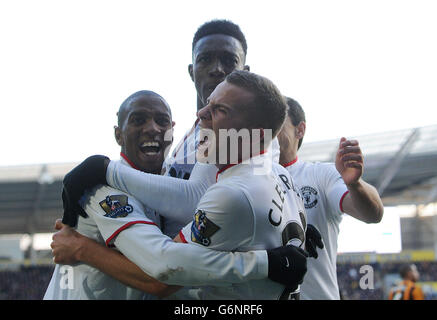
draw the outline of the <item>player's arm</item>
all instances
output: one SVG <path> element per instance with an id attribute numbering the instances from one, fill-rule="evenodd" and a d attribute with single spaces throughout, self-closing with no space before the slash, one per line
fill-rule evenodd
<path id="1" fill-rule="evenodd" d="M 179 179 L 168 176 L 162 176 L 145 173 L 123 165 L 119 162 L 111 161 L 108 166 L 106 174 L 107 183 L 114 188 L 119 189 L 132 195 L 150 208 L 157 211 L 163 216 L 183 223 L 184 224 L 188 222 L 196 208 L 196 206 L 208 187 L 215 183 L 215 175 L 217 170 L 215 166 L 206 164 L 196 163 L 189 180 Z M 162 201 L 164 194 L 166 200 Z"/>
<path id="2" fill-rule="evenodd" d="M 375 187 L 365 182 L 362 178 L 364 168 L 363 157 L 358 141 L 354 140 L 347 140 L 343 137 L 340 142 L 336 157 L 335 165 L 337 170 L 340 174 L 349 191 L 342 199 L 342 210 L 355 218 L 367 223 L 377 223 L 381 221 L 384 209 L 382 201 Z"/>
<path id="3" fill-rule="evenodd" d="M 200 285 L 213 284 L 216 280 L 229 284 L 253 279 L 266 278 L 268 266 L 265 252 L 257 252 L 243 256 L 235 255 L 221 255 L 214 251 L 176 243 L 162 233 L 156 224 L 145 216 L 143 205 L 133 197 L 118 190 L 105 186 L 99 186 L 91 191 L 88 200 L 83 202 L 84 208 L 96 224 L 107 246 L 114 246 L 125 256 L 151 277 L 168 284 L 181 285 Z"/>
<path id="4" fill-rule="evenodd" d="M 159 211 L 161 215 L 183 223 L 188 223 L 200 199 L 210 185 L 215 183 L 216 166 L 197 163 L 194 168 L 189 180 L 178 179 L 172 177 L 155 175 L 141 172 L 110 160 L 106 157 L 97 155 L 88 158 L 72 170 L 64 177 L 62 198 L 64 207 L 63 223 L 74 227 L 77 223 L 77 215 L 88 216 L 77 203 L 85 191 L 94 187 L 99 184 L 107 184 L 132 195 L 154 210 Z M 161 201 L 164 194 L 167 201 Z"/>
<path id="5" fill-rule="evenodd" d="M 142 206 L 133 199 L 124 198 L 123 203 L 132 206 L 129 215 L 122 217 L 109 216 L 99 209 L 97 201 L 90 203 L 85 208 L 95 221 L 107 245 L 114 245 L 130 260 L 149 276 L 159 281 L 174 285 L 228 285 L 255 279 L 269 279 L 288 286 L 296 270 L 289 268 L 286 261 L 306 261 L 306 255 L 296 248 L 288 246 L 265 250 L 246 252 L 222 252 L 195 245 L 175 243 L 168 237 L 162 234 L 158 227 L 140 215 L 135 208 Z M 71 263 L 79 259 L 83 262 L 92 264 L 98 268 L 105 268 L 107 260 L 103 254 L 95 254 L 93 249 L 81 250 L 77 247 L 89 243 L 72 239 L 56 243 L 56 237 L 53 244 L 57 246 L 57 263 Z M 119 266 L 109 265 L 105 270 L 112 276 L 123 281 L 128 280 L 118 278 L 123 267 L 121 262 Z M 104 200 L 106 195 L 102 193 Z M 76 256 L 79 251 L 80 255 Z"/>
<path id="6" fill-rule="evenodd" d="M 158 231 L 157 227 L 141 224 L 126 229 L 118 235 L 115 243 L 120 250 L 129 253 L 135 262 L 140 268 L 132 266 L 132 262 L 116 252 L 87 238 L 65 225 L 54 236 L 51 244 L 55 262 L 62 264 L 73 264 L 80 261 L 89 264 L 128 285 L 159 296 L 165 296 L 177 290 L 175 286 L 166 286 L 153 279 L 158 278 L 163 282 L 185 285 L 228 285 L 232 283 L 239 283 L 254 279 L 263 279 L 267 278 L 288 286 L 296 270 L 287 267 L 286 261 L 301 261 L 306 259 L 306 255 L 300 249 L 293 246 L 285 246 L 267 250 L 244 252 L 222 252 L 208 249 L 190 244 L 184 244 L 176 243 Z"/>
<path id="7" fill-rule="evenodd" d="M 106 247 L 66 226 L 57 219 L 55 228 L 60 231 L 53 236 L 53 241 L 51 245 L 55 263 L 70 264 L 74 264 L 79 261 L 81 261 L 111 276 L 126 285 L 154 295 L 163 298 L 177 291 L 181 287 L 167 285 L 156 280 L 145 273 L 138 267 L 119 252 Z"/>

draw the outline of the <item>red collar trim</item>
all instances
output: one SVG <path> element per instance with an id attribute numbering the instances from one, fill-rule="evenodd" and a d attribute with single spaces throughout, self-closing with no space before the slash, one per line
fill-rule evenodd
<path id="1" fill-rule="evenodd" d="M 239 162 L 235 164 L 231 164 L 227 165 L 218 171 L 216 175 L 216 182 L 217 182 L 219 174 L 223 173 L 223 172 L 232 167 L 236 165 L 241 163 L 243 161 L 239 161 Z M 250 157 L 250 159 L 256 156 L 261 155 L 267 152 L 265 151 L 267 150 L 265 150 L 261 151 L 258 155 L 254 155 Z"/>
<path id="2" fill-rule="evenodd" d="M 283 165 L 282 165 L 284 168 L 288 167 L 292 165 L 298 161 L 298 157 L 297 156 L 294 160 Z"/>
<path id="3" fill-rule="evenodd" d="M 139 170 L 139 168 L 137 168 L 135 164 L 122 152 L 120 152 L 120 156 L 133 168 L 137 170 Z"/>

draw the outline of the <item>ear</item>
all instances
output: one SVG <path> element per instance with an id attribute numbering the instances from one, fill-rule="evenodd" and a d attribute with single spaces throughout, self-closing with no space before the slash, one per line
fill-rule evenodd
<path id="1" fill-rule="evenodd" d="M 295 128 L 296 131 L 295 132 L 296 138 L 300 140 L 301 139 L 304 137 L 306 129 L 306 125 L 305 121 L 301 121 Z"/>
<path id="2" fill-rule="evenodd" d="M 245 65 L 243 68 L 244 71 L 250 71 L 250 66 L 249 65 Z"/>
<path id="3" fill-rule="evenodd" d="M 193 64 L 189 64 L 188 67 L 188 71 L 191 79 L 194 83 L 193 65 Z"/>
<path id="4" fill-rule="evenodd" d="M 123 147 L 124 143 L 123 142 L 121 129 L 117 126 L 114 126 L 114 133 L 115 139 L 118 145 L 119 145 Z"/>

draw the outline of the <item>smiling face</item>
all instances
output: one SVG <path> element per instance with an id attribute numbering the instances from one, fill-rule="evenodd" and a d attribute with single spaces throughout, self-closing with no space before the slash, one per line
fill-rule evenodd
<path id="1" fill-rule="evenodd" d="M 119 116 L 122 120 L 119 127 L 116 127 L 115 134 L 117 142 L 121 146 L 121 150 L 138 169 L 145 172 L 157 174 L 161 173 L 162 164 L 164 160 L 166 152 L 171 145 L 172 139 L 166 132 L 172 129 L 173 125 L 170 110 L 168 104 L 159 95 L 153 94 L 148 94 L 135 97 L 129 101 L 127 105 L 121 111 Z"/>
<path id="2" fill-rule="evenodd" d="M 249 69 L 249 67 L 244 65 L 245 61 L 245 54 L 241 44 L 238 40 L 231 36 L 220 34 L 213 34 L 201 38 L 196 44 L 193 50 L 193 64 L 189 64 L 189 74 L 195 85 L 198 98 L 198 110 L 206 104 L 206 100 L 214 90 L 218 84 L 222 82 L 228 74 L 235 70 Z"/>
<path id="3" fill-rule="evenodd" d="M 215 150 L 215 160 L 218 167 L 228 164 L 219 161 L 220 149 L 225 147 L 229 152 L 229 139 L 219 139 L 221 129 L 234 129 L 238 131 L 242 129 L 253 129 L 254 127 L 251 123 L 250 115 L 247 109 L 247 105 L 253 101 L 254 97 L 252 93 L 242 88 L 224 81 L 218 85 L 208 98 L 208 102 L 205 107 L 198 111 L 199 124 L 201 128 L 198 151 L 201 157 L 208 157 L 209 150 Z"/>

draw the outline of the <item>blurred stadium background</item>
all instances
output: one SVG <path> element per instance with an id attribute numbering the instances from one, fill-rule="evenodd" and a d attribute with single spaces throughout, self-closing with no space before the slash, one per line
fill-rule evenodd
<path id="1" fill-rule="evenodd" d="M 437 299 L 437 125 L 354 137 L 359 140 L 365 157 L 365 170 L 364 179 L 377 187 L 386 208 L 385 217 L 380 225 L 367 225 L 344 219 L 340 228 L 339 252 L 337 265 L 340 290 L 343 298 L 357 300 L 363 299 L 382 300 L 387 298 L 389 288 L 400 280 L 398 272 L 402 264 L 415 263 L 421 276 L 420 283 L 427 299 Z M 0 299 L 41 299 L 49 282 L 54 267 L 49 246 L 54 221 L 62 215 L 61 189 L 63 176 L 77 163 L 41 164 L 0 168 Z M 304 143 L 299 155 L 300 160 L 317 161 L 333 161 L 338 140 Z M 371 265 L 374 271 L 374 289 L 360 289 L 359 282 L 361 277 L 360 268 L 364 265 Z"/>

